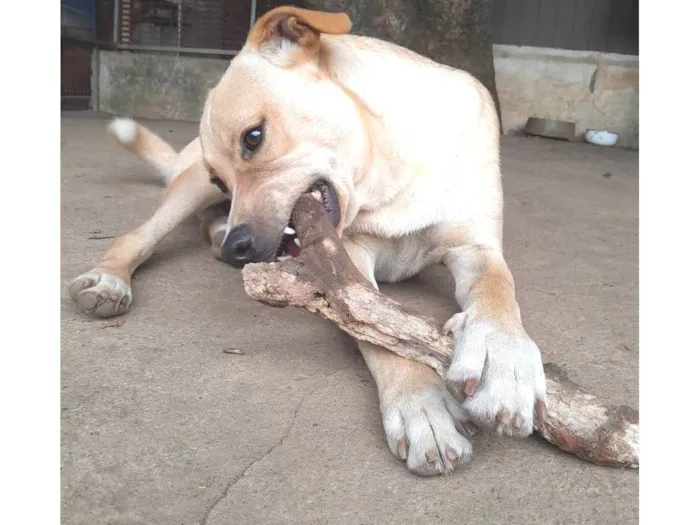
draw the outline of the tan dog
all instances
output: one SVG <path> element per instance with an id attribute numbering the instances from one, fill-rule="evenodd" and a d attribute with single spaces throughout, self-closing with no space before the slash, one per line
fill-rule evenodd
<path id="1" fill-rule="evenodd" d="M 545 409 L 545 379 L 539 349 L 523 329 L 511 274 L 502 255 L 502 194 L 499 158 L 499 129 L 494 104 L 487 90 L 469 74 L 443 66 L 395 45 L 374 39 L 348 35 L 351 25 L 347 15 L 314 12 L 288 7 L 271 10 L 254 25 L 246 44 L 206 100 L 198 138 L 178 154 L 152 133 L 128 120 L 115 121 L 111 130 L 123 144 L 155 164 L 166 179 L 172 179 L 165 199 L 151 219 L 139 229 L 118 239 L 98 266 L 72 283 L 71 295 L 82 309 L 104 316 L 125 313 L 131 300 L 130 277 L 162 238 L 187 217 L 229 198 L 232 204 L 227 219 L 209 209 L 203 217 L 206 231 L 223 259 L 237 267 L 253 261 L 270 261 L 299 251 L 289 216 L 298 197 L 308 191 L 323 201 L 353 261 L 372 283 L 405 279 L 429 265 L 444 263 L 455 278 L 457 300 L 463 309 L 445 324 L 455 337 L 454 359 L 448 375 L 449 385 L 463 403 L 458 404 L 433 370 L 361 341 L 358 345 L 375 379 L 389 448 L 413 472 L 425 475 L 448 472 L 471 455 L 471 447 L 462 430 L 467 417 L 503 435 L 526 436 L 532 432 L 535 408 L 541 416 Z"/>

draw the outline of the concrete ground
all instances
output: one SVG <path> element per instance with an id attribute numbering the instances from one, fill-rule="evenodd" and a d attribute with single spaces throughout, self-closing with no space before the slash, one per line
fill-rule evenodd
<path id="1" fill-rule="evenodd" d="M 320 318 L 298 310 L 266 308 L 245 296 L 239 271 L 213 259 L 198 238 L 196 221 L 184 225 L 160 245 L 152 259 L 134 275 L 134 304 L 119 327 L 78 314 L 66 291 L 71 279 L 91 268 L 117 236 L 141 224 L 151 213 L 163 190 L 150 181 L 145 163 L 117 147 L 104 133 L 105 120 L 92 116 L 64 116 L 62 123 L 62 523 L 74 525 L 123 524 L 413 524 L 630 524 L 638 522 L 638 472 L 594 467 L 534 437 L 524 440 L 477 436 L 473 463 L 448 477 L 424 479 L 412 476 L 385 446 L 374 383 L 351 339 Z M 638 153 L 537 139 L 505 138 L 503 152 L 505 198 L 505 249 L 516 283 L 525 325 L 547 360 L 563 365 L 574 379 L 608 402 L 638 406 Z M 404 284 L 383 288 L 392 296 L 427 314 L 446 319 L 456 310 L 451 280 L 444 268 L 435 268 Z M 151 121 L 148 125 L 179 147 L 198 133 L 194 123 Z M 231 346 L 243 350 L 243 355 L 223 353 Z"/>

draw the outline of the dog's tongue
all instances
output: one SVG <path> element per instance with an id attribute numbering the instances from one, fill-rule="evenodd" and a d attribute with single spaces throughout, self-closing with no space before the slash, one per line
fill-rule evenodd
<path id="1" fill-rule="evenodd" d="M 286 242 L 285 248 L 287 253 L 293 257 L 297 257 L 299 256 L 301 252 L 301 248 L 296 245 L 293 240 L 294 239 L 289 238 Z"/>

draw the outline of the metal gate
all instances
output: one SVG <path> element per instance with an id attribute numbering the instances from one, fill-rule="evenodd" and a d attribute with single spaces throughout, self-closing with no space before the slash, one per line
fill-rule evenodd
<path id="1" fill-rule="evenodd" d="M 116 49 L 113 37 L 114 17 L 117 0 L 61 0 L 61 110 L 80 110 L 93 109 L 93 87 L 98 85 L 95 78 L 97 71 L 93 69 L 100 59 L 96 49 Z"/>
<path id="2" fill-rule="evenodd" d="M 91 108 L 92 51 L 96 35 L 96 0 L 61 0 L 61 110 L 82 110 Z"/>
<path id="3" fill-rule="evenodd" d="M 92 91 L 98 89 L 99 49 L 182 54 L 218 57 L 234 56 L 243 45 L 249 30 L 262 7 L 266 9 L 286 2 L 282 1 L 256 0 L 61 0 L 61 110 L 78 110 L 95 109 L 92 104 L 99 98 Z"/>
<path id="4" fill-rule="evenodd" d="M 243 46 L 249 29 L 254 22 L 257 11 L 257 0 L 117 0 L 114 23 L 114 39 L 117 49 L 133 51 L 162 52 L 181 54 L 193 54 L 201 56 L 233 56 Z"/>

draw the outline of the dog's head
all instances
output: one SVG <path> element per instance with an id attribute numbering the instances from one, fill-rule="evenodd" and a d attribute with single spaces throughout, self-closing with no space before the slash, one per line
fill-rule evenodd
<path id="1" fill-rule="evenodd" d="M 327 51 L 322 44 L 323 34 L 343 34 L 349 32 L 352 24 L 346 14 L 318 12 L 283 6 L 268 13 L 258 20 L 250 32 L 245 46 L 233 60 L 218 85 L 209 93 L 200 126 L 204 162 L 214 183 L 231 196 L 232 204 L 229 219 L 229 231 L 222 247 L 223 260 L 240 267 L 249 262 L 271 261 L 284 254 L 298 255 L 290 218 L 294 204 L 303 193 L 310 192 L 323 201 L 333 223 L 342 232 L 357 173 L 366 147 L 362 123 L 355 100 L 335 79 L 329 69 Z"/>

